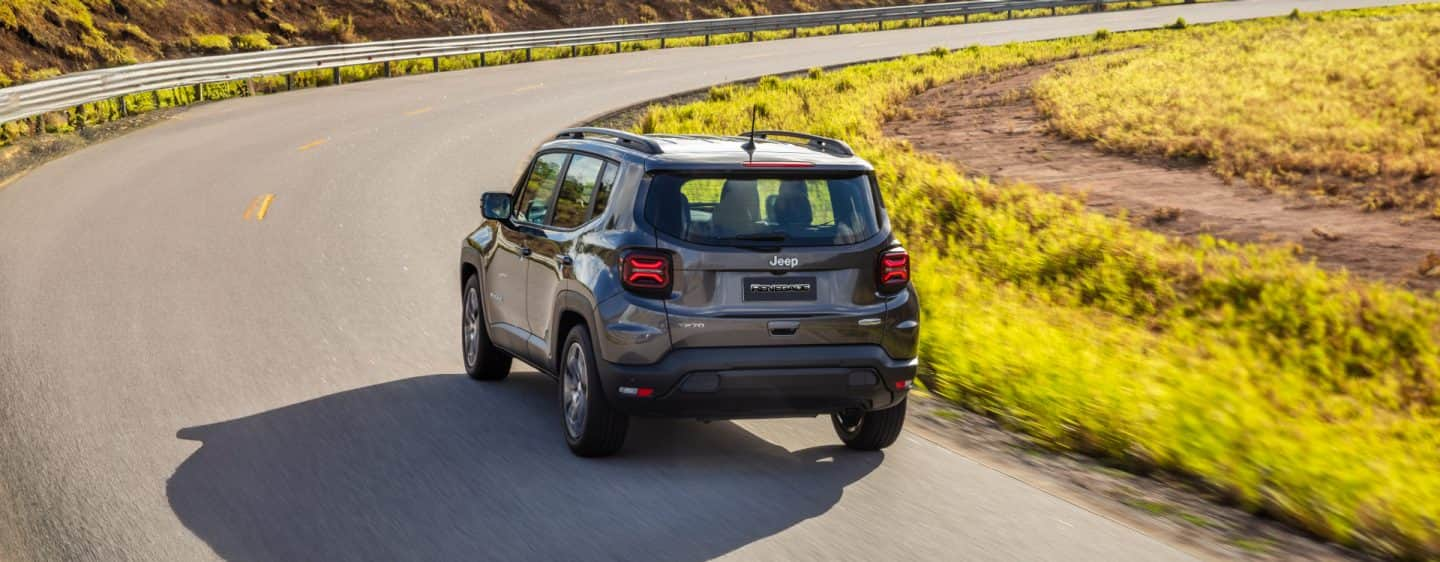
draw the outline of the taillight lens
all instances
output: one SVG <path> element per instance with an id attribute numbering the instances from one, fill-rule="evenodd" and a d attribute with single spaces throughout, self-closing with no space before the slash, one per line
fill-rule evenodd
<path id="1" fill-rule="evenodd" d="M 623 286 L 629 291 L 656 296 L 667 296 L 671 287 L 671 269 L 670 256 L 664 253 L 647 251 L 630 251 L 622 257 L 621 274 Z"/>
<path id="2" fill-rule="evenodd" d="M 905 287 L 910 281 L 909 255 L 905 250 L 895 249 L 881 254 L 877 270 L 877 284 L 880 290 L 887 292 L 895 292 Z"/>

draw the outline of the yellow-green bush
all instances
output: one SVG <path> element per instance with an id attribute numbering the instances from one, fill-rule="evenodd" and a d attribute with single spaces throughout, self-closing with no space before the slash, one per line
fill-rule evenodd
<path id="1" fill-rule="evenodd" d="M 1440 301 L 1319 269 L 1281 250 L 1202 239 L 1192 243 L 1170 239 L 1088 211 L 1072 199 L 1021 186 L 1000 186 L 964 175 L 948 164 L 882 135 L 880 126 L 909 97 L 943 82 L 1026 65 L 1182 40 L 1197 29 L 1162 30 L 946 51 L 786 79 L 767 78 L 752 86 L 716 87 L 703 102 L 649 109 L 635 128 L 642 132 L 737 133 L 747 129 L 753 107 L 763 128 L 793 129 L 845 139 L 875 165 L 897 233 L 915 256 L 915 281 L 923 308 L 922 357 L 940 395 L 994 415 L 1046 442 L 1131 463 L 1194 475 L 1251 509 L 1269 512 L 1323 536 L 1390 555 L 1440 557 Z M 1401 8 L 1336 14 L 1333 18 L 1363 23 L 1409 12 Z M 1239 25 L 1273 28 L 1285 19 Z"/>
<path id="2" fill-rule="evenodd" d="M 1321 12 L 1261 23 L 1216 25 L 1191 29 L 1171 40 L 1136 51 L 1114 54 L 1065 65 L 1035 86 L 1037 101 L 1061 132 L 1119 151 L 1208 159 L 1222 175 L 1243 177 L 1261 186 L 1303 190 L 1363 202 L 1367 208 L 1403 207 L 1430 210 L 1440 199 L 1440 112 L 1440 4 L 1393 10 L 1385 19 L 1334 17 Z"/>

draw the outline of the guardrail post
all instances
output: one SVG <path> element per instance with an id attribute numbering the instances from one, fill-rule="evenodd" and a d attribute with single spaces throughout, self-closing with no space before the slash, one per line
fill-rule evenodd
<path id="1" fill-rule="evenodd" d="M 616 41 L 615 44 L 615 52 L 618 53 L 622 52 L 622 46 L 621 41 Z"/>
<path id="2" fill-rule="evenodd" d="M 204 93 L 204 89 L 203 84 L 195 84 L 195 97 L 198 102 L 202 102 L 205 100 Z"/>
<path id="3" fill-rule="evenodd" d="M 384 76 L 388 78 L 393 76 L 392 63 L 391 61 L 384 61 Z"/>
<path id="4" fill-rule="evenodd" d="M 32 127 L 32 134 L 39 136 L 45 134 L 44 119 L 44 115 L 42 114 L 34 117 Z"/>
<path id="5" fill-rule="evenodd" d="M 1006 19 L 1012 19 L 1013 17 L 1013 9 L 1007 9 L 1007 15 Z"/>
<path id="6" fill-rule="evenodd" d="M 435 55 L 432 59 L 432 66 L 433 72 L 440 72 L 440 57 Z M 482 56 L 483 59 L 483 53 Z"/>
<path id="7" fill-rule="evenodd" d="M 291 91 L 294 87 L 294 77 L 295 77 L 293 73 L 287 73 L 285 76 L 285 85 L 286 91 Z"/>
<path id="8" fill-rule="evenodd" d="M 1105 6 L 1103 0 L 1096 0 L 1093 5 L 1092 12 L 1102 12 L 1105 10 Z"/>
<path id="9" fill-rule="evenodd" d="M 154 103 L 155 109 L 160 109 L 161 105 L 161 101 L 158 90 L 152 90 L 151 95 L 152 99 Z"/>
<path id="10" fill-rule="evenodd" d="M 841 25 L 842 24 L 839 23 L 835 24 L 835 34 L 840 34 L 841 32 Z"/>
<path id="11" fill-rule="evenodd" d="M 570 57 L 573 58 L 577 56 L 577 46 L 572 44 L 571 47 L 570 53 Z"/>
<path id="12" fill-rule="evenodd" d="M 342 78 L 341 67 L 337 66 L 332 69 L 332 85 L 338 85 L 342 84 Z"/>
<path id="13" fill-rule="evenodd" d="M 704 37 L 704 45 L 706 46 L 710 46 L 711 44 L 711 36 L 707 33 Z"/>
<path id="14" fill-rule="evenodd" d="M 964 14 L 963 15 L 963 23 L 969 23 L 969 18 L 970 14 L 968 12 Z"/>
<path id="15" fill-rule="evenodd" d="M 127 104 L 126 96 L 121 95 L 117 99 L 120 113 L 122 117 L 128 117 L 129 113 L 128 102 Z"/>
<path id="16" fill-rule="evenodd" d="M 798 27 L 794 27 L 796 28 L 792 28 L 792 38 L 798 38 Z"/>
<path id="17" fill-rule="evenodd" d="M 753 42 L 754 40 L 754 32 L 752 31 L 747 31 L 747 42 Z"/>
<path id="18" fill-rule="evenodd" d="M 926 27 L 926 18 L 922 16 L 920 19 L 920 27 Z"/>
<path id="19" fill-rule="evenodd" d="M 665 37 L 661 37 L 659 47 L 660 49 L 664 49 L 666 45 L 666 39 Z"/>
<path id="20" fill-rule="evenodd" d="M 1056 6 L 1052 6 L 1051 9 L 1051 15 L 1054 16 L 1057 14 L 1057 8 Z"/>
<path id="21" fill-rule="evenodd" d="M 525 62 L 531 62 L 532 60 L 532 48 L 527 47 L 525 51 Z"/>

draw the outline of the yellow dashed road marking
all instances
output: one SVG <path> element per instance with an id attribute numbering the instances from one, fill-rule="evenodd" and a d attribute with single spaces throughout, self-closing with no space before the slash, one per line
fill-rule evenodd
<path id="1" fill-rule="evenodd" d="M 261 202 L 256 214 L 256 221 L 263 221 L 267 213 L 269 208 L 275 197 L 275 194 L 266 194 Z"/>
<path id="2" fill-rule="evenodd" d="M 515 93 L 517 93 L 529 91 L 539 89 L 544 87 L 544 83 L 540 83 L 521 87 L 514 90 Z"/>
<path id="3" fill-rule="evenodd" d="M 275 197 L 274 193 L 258 195 L 248 205 L 244 214 L 242 220 L 248 221 L 253 218 L 258 222 L 264 220 L 269 208 Z"/>
<path id="4" fill-rule="evenodd" d="M 434 107 L 425 107 L 404 113 L 405 116 L 414 116 L 423 114 L 432 111 Z"/>
<path id="5" fill-rule="evenodd" d="M 318 139 L 316 140 L 301 146 L 296 150 L 300 151 L 306 151 L 324 144 L 328 142 L 328 139 Z"/>

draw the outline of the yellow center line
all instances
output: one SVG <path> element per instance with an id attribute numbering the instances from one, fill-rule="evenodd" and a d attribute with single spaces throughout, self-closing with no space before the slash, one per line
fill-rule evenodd
<path id="1" fill-rule="evenodd" d="M 512 92 L 517 93 L 539 89 L 544 87 L 543 83 L 519 87 Z"/>
<path id="2" fill-rule="evenodd" d="M 328 139 L 318 139 L 316 140 L 301 146 L 296 150 L 300 151 L 306 151 L 324 144 L 328 142 Z"/>
<path id="3" fill-rule="evenodd" d="M 263 221 L 271 204 L 275 197 L 273 193 L 271 194 L 265 194 L 263 199 L 261 201 L 256 213 L 256 222 Z"/>
<path id="4" fill-rule="evenodd" d="M 414 116 L 423 114 L 432 111 L 433 107 L 426 106 L 422 108 L 411 111 L 404 113 L 405 116 Z"/>
<path id="5" fill-rule="evenodd" d="M 251 219 L 260 202 L 263 198 L 263 196 L 255 196 L 247 207 L 241 219 L 247 221 Z"/>

